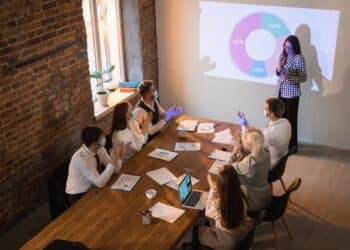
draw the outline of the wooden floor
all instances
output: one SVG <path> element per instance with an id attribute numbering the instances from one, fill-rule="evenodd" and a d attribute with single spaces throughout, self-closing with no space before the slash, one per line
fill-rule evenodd
<path id="1" fill-rule="evenodd" d="M 282 222 L 277 223 L 281 249 L 294 250 L 302 249 L 329 250 L 341 250 L 350 249 L 350 152 L 329 149 L 304 146 L 300 148 L 300 152 L 296 155 L 291 156 L 288 160 L 285 174 L 283 178 L 287 186 L 296 177 L 302 177 L 302 184 L 299 189 L 290 197 L 292 201 L 289 205 L 286 220 L 294 236 L 294 240 L 290 240 Z M 274 244 L 271 224 L 266 223 L 258 227 L 256 232 L 253 249 L 274 249 Z M 274 194 L 281 194 L 283 191 L 279 182 L 274 185 Z"/>
<path id="2" fill-rule="evenodd" d="M 277 225 L 281 249 L 292 250 L 299 250 L 304 249 L 309 250 L 346 250 L 350 249 L 350 152 L 310 146 L 301 146 L 298 154 L 292 156 L 288 159 L 286 172 L 283 179 L 288 186 L 295 177 L 302 177 L 302 183 L 298 191 L 292 194 L 291 199 L 293 202 L 289 204 L 286 220 L 294 236 L 294 240 L 290 240 L 281 220 Z M 0 237 L 0 245 L 2 250 L 7 250 L 16 249 L 29 239 L 47 223 L 48 223 L 49 213 L 47 204 L 23 220 L 7 233 Z M 259 226 L 256 231 L 253 248 L 255 250 L 264 249 L 274 249 L 274 241 L 271 224 L 266 223 Z M 281 185 L 277 182 L 274 186 L 274 194 L 282 193 Z"/>

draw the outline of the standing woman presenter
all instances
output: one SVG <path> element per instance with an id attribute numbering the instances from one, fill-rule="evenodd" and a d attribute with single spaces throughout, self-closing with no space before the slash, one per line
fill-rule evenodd
<path id="1" fill-rule="evenodd" d="M 305 82 L 307 77 L 306 71 L 305 60 L 301 52 L 300 44 L 298 39 L 295 35 L 291 35 L 286 38 L 283 44 L 283 50 L 280 57 L 279 63 L 276 69 L 276 73 L 279 77 L 278 92 L 278 96 L 285 104 L 285 110 L 284 117 L 290 121 L 292 128 L 292 134 L 291 139 L 289 145 L 289 153 L 293 154 L 297 152 L 298 148 L 298 139 L 297 134 L 298 122 L 298 113 L 299 99 L 301 94 L 300 83 Z"/>

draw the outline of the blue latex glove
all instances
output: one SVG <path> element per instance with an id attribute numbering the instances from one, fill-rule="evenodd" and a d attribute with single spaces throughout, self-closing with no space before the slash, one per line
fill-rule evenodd
<path id="1" fill-rule="evenodd" d="M 237 113 L 237 117 L 240 125 L 245 127 L 249 127 L 247 126 L 249 125 L 244 113 L 241 113 L 240 111 Z"/>
<path id="2" fill-rule="evenodd" d="M 182 107 L 178 107 L 177 106 L 169 108 L 165 115 L 165 120 L 168 121 L 171 119 L 172 119 L 172 117 L 180 115 L 182 112 Z"/>

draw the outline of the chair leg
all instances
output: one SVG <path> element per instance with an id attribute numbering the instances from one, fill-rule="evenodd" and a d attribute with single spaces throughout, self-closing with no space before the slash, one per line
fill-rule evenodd
<path id="1" fill-rule="evenodd" d="M 280 250 L 279 243 L 278 239 L 277 234 L 275 223 L 276 222 L 271 222 L 272 224 L 273 229 L 274 233 L 274 236 L 276 247 L 277 250 Z"/>
<path id="2" fill-rule="evenodd" d="M 281 176 L 280 180 L 282 187 L 286 193 L 287 190 L 285 184 Z"/>
<path id="3" fill-rule="evenodd" d="M 290 230 L 284 217 L 285 216 L 282 216 L 282 220 L 288 233 L 290 239 L 293 240 L 293 236 Z"/>
<path id="4" fill-rule="evenodd" d="M 272 195 L 273 193 L 273 183 L 271 182 L 270 185 L 270 189 Z"/>

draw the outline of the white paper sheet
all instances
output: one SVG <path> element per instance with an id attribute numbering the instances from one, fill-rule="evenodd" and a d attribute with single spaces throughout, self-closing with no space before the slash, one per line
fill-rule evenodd
<path id="1" fill-rule="evenodd" d="M 157 202 L 155 205 L 150 208 L 150 209 L 152 212 L 152 217 L 158 218 L 170 223 L 174 223 L 185 211 L 185 210 L 174 207 L 161 202 Z"/>
<path id="2" fill-rule="evenodd" d="M 233 145 L 234 143 L 234 139 L 230 131 L 230 129 L 227 129 L 223 130 L 214 134 L 214 137 L 212 141 L 215 143 L 226 144 Z"/>
<path id="3" fill-rule="evenodd" d="M 175 151 L 199 151 L 201 147 L 201 144 L 196 142 L 197 143 L 193 142 L 176 142 L 175 147 Z"/>
<path id="4" fill-rule="evenodd" d="M 175 177 L 167 168 L 163 167 L 152 171 L 147 172 L 147 175 L 151 178 L 156 182 L 161 185 L 165 184 L 176 179 L 176 175 Z"/>
<path id="5" fill-rule="evenodd" d="M 111 187 L 112 190 L 130 191 L 131 191 L 133 187 L 134 187 L 140 178 L 140 176 L 131 175 L 125 174 L 121 174 L 119 177 Z"/>
<path id="6" fill-rule="evenodd" d="M 214 123 L 200 123 L 197 128 L 197 133 L 214 133 Z"/>
<path id="7" fill-rule="evenodd" d="M 185 176 L 187 174 L 184 174 L 182 175 L 166 184 L 167 186 L 176 190 L 178 190 L 178 186 Z M 199 182 L 200 181 L 196 178 L 192 176 L 191 177 L 191 182 L 193 186 Z"/>
<path id="8" fill-rule="evenodd" d="M 174 159 L 178 154 L 178 153 L 162 149 L 157 148 L 150 153 L 147 155 L 150 157 L 163 160 L 166 161 L 170 161 Z"/>
<path id="9" fill-rule="evenodd" d="M 196 120 L 184 120 L 182 121 L 181 121 L 177 129 L 179 131 L 195 131 L 196 127 L 198 123 L 198 121 Z"/>
<path id="10" fill-rule="evenodd" d="M 209 170 L 208 172 L 213 174 L 218 175 L 219 173 L 219 169 L 220 171 L 221 166 L 223 166 L 225 162 L 224 161 L 216 160 L 212 165 Z"/>
<path id="11" fill-rule="evenodd" d="M 229 161 L 232 154 L 231 152 L 222 151 L 222 150 L 215 149 L 210 156 L 209 154 L 209 158 L 213 159 L 227 162 L 228 161 Z"/>

